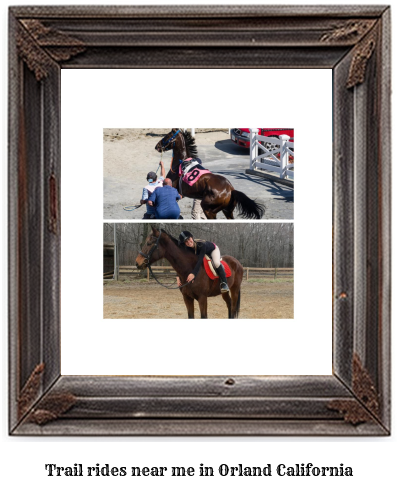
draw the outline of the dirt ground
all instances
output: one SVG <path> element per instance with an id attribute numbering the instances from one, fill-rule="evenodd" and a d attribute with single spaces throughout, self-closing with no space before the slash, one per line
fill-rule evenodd
<path id="1" fill-rule="evenodd" d="M 104 319 L 140 319 L 144 318 L 163 319 L 187 319 L 187 313 L 183 299 L 179 290 L 166 289 L 152 281 L 149 283 L 145 280 L 133 282 L 107 282 L 104 286 Z M 290 281 L 253 283 L 249 281 L 244 281 L 241 290 L 241 300 L 240 319 L 289 319 L 294 317 L 294 304 L 293 299 L 294 283 Z M 208 298 L 208 318 L 227 318 L 227 308 L 221 296 Z M 200 318 L 198 303 L 195 301 L 195 317 Z M 169 283 L 168 279 L 165 283 Z"/>

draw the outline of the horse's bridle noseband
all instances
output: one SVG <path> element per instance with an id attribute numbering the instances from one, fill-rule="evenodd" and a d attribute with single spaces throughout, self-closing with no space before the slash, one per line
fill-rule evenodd
<path id="1" fill-rule="evenodd" d="M 149 254 L 146 254 L 141 251 L 139 251 L 139 254 L 143 256 L 145 259 L 145 264 L 149 266 L 149 264 L 151 257 L 153 253 L 158 247 L 161 235 L 161 233 L 160 232 L 156 242 L 152 247 L 148 253 Z M 153 237 L 155 237 L 154 235 Z"/>
<path id="2" fill-rule="evenodd" d="M 176 139 L 177 135 L 182 131 L 179 128 L 165 143 L 164 141 L 166 137 L 165 137 L 161 140 L 162 150 L 163 151 L 164 151 L 166 146 L 172 141 Z M 174 143 L 175 145 L 175 142 Z"/>

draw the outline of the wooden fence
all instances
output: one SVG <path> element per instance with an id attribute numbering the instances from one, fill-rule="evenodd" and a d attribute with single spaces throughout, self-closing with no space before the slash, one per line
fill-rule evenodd
<path id="1" fill-rule="evenodd" d="M 259 169 L 279 173 L 281 179 L 285 179 L 289 178 L 294 179 L 294 166 L 293 162 L 289 162 L 289 156 L 294 159 L 294 142 L 290 141 L 289 135 L 281 135 L 277 138 L 273 137 L 266 137 L 258 134 L 259 129 L 250 129 L 250 170 L 254 170 Z M 264 153 L 259 154 L 259 149 Z"/>
<path id="2" fill-rule="evenodd" d="M 281 279 L 291 279 L 294 275 L 294 268 L 268 268 L 244 267 L 244 279 L 248 280 L 256 278 Z M 150 272 L 147 268 L 145 272 L 139 270 L 134 266 L 119 266 L 119 276 L 128 276 L 136 278 L 147 278 L 147 281 L 150 281 Z M 150 266 L 158 278 L 172 278 L 176 277 L 176 273 L 172 267 L 168 266 Z M 112 272 L 109 272 L 103 276 L 106 279 L 112 279 Z M 142 277 L 144 273 L 146 277 Z"/>

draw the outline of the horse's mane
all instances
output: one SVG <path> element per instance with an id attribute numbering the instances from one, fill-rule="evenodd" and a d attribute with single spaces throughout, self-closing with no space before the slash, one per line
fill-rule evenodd
<path id="1" fill-rule="evenodd" d="M 197 146 L 195 142 L 195 138 L 193 137 L 191 133 L 186 130 L 187 131 L 183 132 L 182 131 L 185 142 L 187 152 L 189 156 L 190 157 L 194 158 L 198 157 L 198 151 Z"/>
<path id="2" fill-rule="evenodd" d="M 166 234 L 178 247 L 179 245 L 178 239 L 177 239 L 174 237 L 164 229 L 161 228 L 160 230 L 161 232 Z"/>
<path id="3" fill-rule="evenodd" d="M 179 241 L 165 230 L 164 229 L 160 229 L 160 231 L 166 234 L 179 249 L 187 253 L 194 254 L 191 250 L 191 247 L 190 249 L 185 246 L 184 244 L 180 244 Z"/>

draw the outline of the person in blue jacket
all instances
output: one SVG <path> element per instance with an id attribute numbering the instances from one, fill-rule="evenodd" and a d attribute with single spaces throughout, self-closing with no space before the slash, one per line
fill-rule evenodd
<path id="1" fill-rule="evenodd" d="M 155 219 L 179 219 L 180 215 L 180 209 L 177 201 L 181 199 L 181 195 L 177 191 L 176 189 L 172 187 L 172 182 L 169 178 L 165 178 L 163 183 L 163 187 L 156 188 L 153 192 L 148 203 L 155 208 Z"/>

